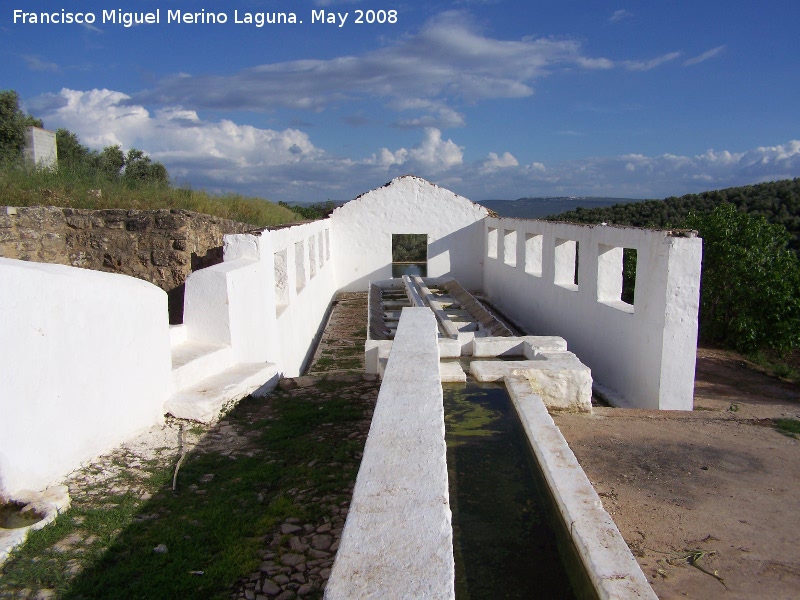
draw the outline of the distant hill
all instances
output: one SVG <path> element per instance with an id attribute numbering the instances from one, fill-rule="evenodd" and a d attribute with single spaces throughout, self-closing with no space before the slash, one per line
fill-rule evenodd
<path id="1" fill-rule="evenodd" d="M 502 217 L 538 219 L 568 211 L 572 211 L 578 208 L 591 209 L 602 208 L 618 204 L 641 202 L 642 200 L 636 199 L 597 197 L 527 197 L 514 200 L 490 200 L 478 201 L 477 203 L 495 212 Z"/>
<path id="2" fill-rule="evenodd" d="M 764 216 L 768 222 L 783 225 L 793 236 L 789 246 L 800 253 L 800 178 L 796 178 L 682 196 L 602 207 L 576 209 L 550 217 L 554 220 L 591 224 L 605 222 L 611 224 L 658 228 L 679 227 L 690 212 L 703 213 L 712 211 L 717 205 L 727 203 L 734 205 L 739 210 L 748 214 Z"/>

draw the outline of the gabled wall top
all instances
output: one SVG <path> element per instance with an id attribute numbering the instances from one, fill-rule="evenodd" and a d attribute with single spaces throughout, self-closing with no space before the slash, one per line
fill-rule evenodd
<path id="1" fill-rule="evenodd" d="M 358 196 L 353 200 L 334 210 L 334 214 L 339 211 L 350 212 L 346 209 L 354 210 L 359 209 L 366 204 L 377 202 L 383 202 L 389 197 L 393 191 L 411 192 L 435 195 L 437 201 L 447 202 L 449 201 L 462 204 L 464 208 L 479 211 L 481 218 L 494 215 L 492 211 L 453 192 L 412 174 L 408 174 L 396 178 L 378 188 L 373 189 Z"/>
<path id="2" fill-rule="evenodd" d="M 450 275 L 460 280 L 469 289 L 479 289 L 482 284 L 482 253 L 484 242 L 483 220 L 490 214 L 487 209 L 452 192 L 413 175 L 407 175 L 393 180 L 385 185 L 364 194 L 332 212 L 331 218 L 334 239 L 333 244 L 339 283 L 342 288 L 351 291 L 367 289 L 369 281 L 391 278 L 392 248 L 392 236 L 396 234 L 427 234 L 427 274 L 432 277 Z"/>

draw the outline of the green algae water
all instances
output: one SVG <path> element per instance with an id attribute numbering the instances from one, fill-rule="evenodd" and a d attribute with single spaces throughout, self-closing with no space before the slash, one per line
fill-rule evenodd
<path id="1" fill-rule="evenodd" d="M 13 503 L 0 504 L 0 528 L 5 529 L 14 529 L 28 527 L 42 520 L 44 516 L 32 510 L 24 513 L 20 511 L 25 505 L 21 503 Z"/>
<path id="2" fill-rule="evenodd" d="M 520 599 L 568 600 L 576 598 L 559 554 L 556 538 L 547 511 L 546 491 L 536 475 L 528 442 L 503 384 L 444 384 L 444 402 L 450 499 L 453 521 L 457 600 Z"/>

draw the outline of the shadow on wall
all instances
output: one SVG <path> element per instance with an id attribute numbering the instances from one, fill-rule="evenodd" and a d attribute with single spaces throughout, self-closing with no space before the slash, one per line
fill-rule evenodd
<path id="1" fill-rule="evenodd" d="M 184 300 L 185 294 L 185 282 L 167 291 L 168 299 L 169 325 L 178 325 L 183 323 Z M 215 246 L 207 249 L 205 254 L 201 256 L 194 252 L 191 253 L 191 273 L 223 262 L 223 246 Z"/>
<path id="2" fill-rule="evenodd" d="M 451 276 L 457 279 L 466 289 L 473 291 L 483 289 L 483 250 L 484 222 L 481 220 L 436 239 L 428 244 L 428 276 L 441 277 Z"/>

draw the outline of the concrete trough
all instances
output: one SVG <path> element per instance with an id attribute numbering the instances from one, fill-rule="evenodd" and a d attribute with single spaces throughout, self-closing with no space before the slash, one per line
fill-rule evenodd
<path id="1" fill-rule="evenodd" d="M 505 376 L 505 384 L 558 512 L 558 516 L 583 566 L 589 584 L 599 600 L 657 600 L 657 597 L 610 515 L 605 510 L 600 499 L 563 436 L 551 417 L 541 397 L 534 393 L 527 378 L 516 375 Z"/>

